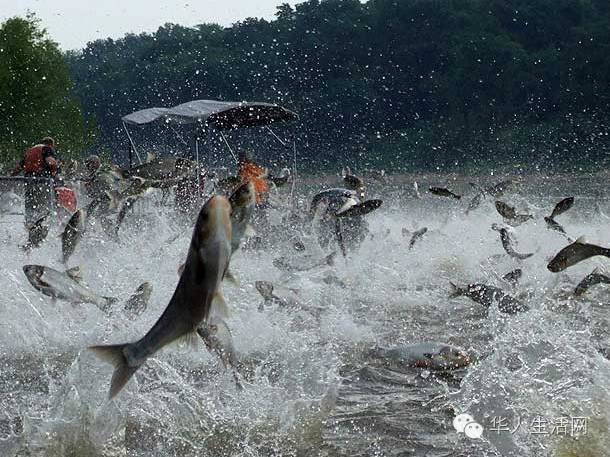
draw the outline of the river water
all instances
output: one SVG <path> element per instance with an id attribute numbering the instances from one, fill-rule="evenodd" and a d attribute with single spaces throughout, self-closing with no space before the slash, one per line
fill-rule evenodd
<path id="1" fill-rule="evenodd" d="M 465 210 L 473 193 L 467 178 L 451 176 L 369 178 L 368 196 L 385 200 L 380 209 L 366 216 L 371 235 L 345 259 L 337 256 L 335 265 L 294 272 L 281 271 L 272 264 L 280 255 L 299 260 L 290 240 L 266 243 L 260 249 L 244 249 L 234 256 L 231 267 L 240 285 L 224 284 L 224 295 L 233 312 L 228 322 L 241 365 L 243 389 L 237 388 L 232 375 L 201 343 L 197 348 L 174 344 L 150 358 L 114 401 L 106 401 L 112 369 L 85 349 L 92 344 L 129 342 L 140 338 L 162 313 L 178 281 L 177 270 L 189 245 L 193 221 L 180 219 L 168 209 L 148 204 L 127 218 L 118 242 L 105 238 L 102 231 L 92 227 L 68 265 L 81 265 L 86 285 L 101 294 L 125 300 L 142 281 L 150 281 L 154 288 L 148 310 L 133 322 L 117 311 L 110 318 L 92 305 L 76 305 L 50 299 L 32 288 L 21 271 L 24 264 L 35 263 L 61 269 L 59 228 L 50 234 L 46 244 L 26 255 L 19 247 L 27 239 L 18 215 L 4 215 L 0 227 L 0 289 L 3 293 L 0 322 L 0 456 L 446 456 L 610 456 L 610 378 L 609 287 L 600 284 L 578 299 L 571 293 L 577 282 L 596 267 L 608 266 L 605 258 L 590 259 L 556 275 L 545 269 L 549 259 L 568 242 L 563 235 L 547 229 L 543 219 L 561 197 L 575 195 L 575 207 L 557 219 L 572 237 L 585 235 L 591 243 L 610 246 L 610 203 L 604 197 L 603 177 L 566 176 L 559 179 L 525 178 L 501 199 L 536 217 L 513 230 L 520 251 L 536 254 L 520 262 L 507 257 L 491 224 L 501 222 L 490 197 L 467 215 Z M 399 346 L 426 341 L 449 343 L 465 348 L 476 361 L 468 368 L 445 374 L 389 363 L 372 355 L 371 348 Z M 450 281 L 462 286 L 475 281 L 500 286 L 529 305 L 531 311 L 513 316 L 484 308 L 464 297 L 449 299 Z M 304 309 L 287 310 L 269 306 L 259 311 L 262 299 L 253 285 L 258 279 L 295 289 Z M 276 225 L 274 232 L 298 236 L 312 254 L 323 256 L 307 226 Z M 479 440 L 457 432 L 452 423 L 456 414 L 468 413 L 485 429 Z M 303 203 L 325 185 L 340 183 L 332 177 L 296 188 Z M 430 185 L 447 186 L 464 197 L 458 201 L 423 192 Z M 410 251 L 402 229 L 412 230 L 427 226 L 428 232 Z M 516 267 L 523 268 L 523 279 L 514 290 L 499 278 Z M 424 197 L 417 200 L 412 191 L 412 180 L 418 181 Z M 502 177 L 486 176 L 479 183 L 499 182 Z"/>

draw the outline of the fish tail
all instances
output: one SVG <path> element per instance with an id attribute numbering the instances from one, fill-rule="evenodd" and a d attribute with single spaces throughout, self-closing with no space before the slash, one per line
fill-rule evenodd
<path id="1" fill-rule="evenodd" d="M 138 369 L 140 365 L 134 367 L 129 365 L 123 351 L 129 344 L 119 344 L 117 345 L 111 345 L 93 346 L 89 348 L 98 356 L 103 360 L 110 363 L 114 366 L 114 371 L 111 380 L 111 384 L 108 398 L 111 399 L 115 397 L 121 390 Z"/>
<path id="2" fill-rule="evenodd" d="M 449 298 L 454 298 L 463 295 L 463 293 L 462 289 L 461 289 L 452 282 L 450 282 L 450 291 Z"/>

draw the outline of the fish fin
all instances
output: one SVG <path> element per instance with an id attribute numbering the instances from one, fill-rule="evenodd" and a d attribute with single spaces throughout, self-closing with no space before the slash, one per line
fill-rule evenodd
<path id="1" fill-rule="evenodd" d="M 452 282 L 450 282 L 450 293 L 449 298 L 454 298 L 462 295 L 462 293 L 461 289 Z"/>
<path id="2" fill-rule="evenodd" d="M 338 216 L 348 215 L 346 214 L 345 214 L 348 210 L 354 206 L 354 201 L 352 200 L 348 200 L 347 202 L 343 204 L 341 208 L 335 213 Z"/>
<path id="3" fill-rule="evenodd" d="M 147 155 L 145 163 L 149 163 L 153 162 L 156 158 L 156 154 L 149 152 L 147 152 Z"/>
<path id="4" fill-rule="evenodd" d="M 198 347 L 198 343 L 200 339 L 197 331 L 195 330 L 196 331 L 191 331 L 181 336 L 178 341 L 183 343 L 187 345 L 189 348 L 193 349 L 197 349 Z"/>
<path id="5" fill-rule="evenodd" d="M 211 305 L 211 309 L 216 312 L 214 314 L 225 318 L 230 318 L 230 311 L 226 302 L 223 296 L 219 291 L 214 296 Z"/>
<path id="6" fill-rule="evenodd" d="M 573 242 L 575 243 L 582 244 L 586 244 L 586 240 L 584 235 L 583 235 L 579 237 Z"/>
<path id="7" fill-rule="evenodd" d="M 247 224 L 245 229 L 244 234 L 247 237 L 252 237 L 256 235 L 256 231 L 255 230 L 251 224 Z"/>
<path id="8" fill-rule="evenodd" d="M 80 283 L 82 280 L 82 272 L 80 266 L 76 266 L 68 269 L 65 272 L 69 277 L 75 281 Z"/>
<path id="9" fill-rule="evenodd" d="M 115 370 L 112 376 L 109 394 L 109 400 L 115 397 L 138 369 L 140 365 L 136 366 L 129 366 L 128 362 L 123 351 L 129 344 L 119 344 L 117 345 L 112 345 L 92 346 L 88 348 L 103 360 L 112 364 Z"/>
<path id="10" fill-rule="evenodd" d="M 228 269 L 227 269 L 224 276 L 225 279 L 230 282 L 236 287 L 240 287 L 240 283 L 237 277 Z"/>
<path id="11" fill-rule="evenodd" d="M 373 211 L 381 206 L 383 200 L 375 199 L 371 199 L 354 205 L 348 206 L 348 204 L 344 205 L 340 210 L 336 212 L 336 216 L 341 217 L 362 216 L 367 214 Z"/>

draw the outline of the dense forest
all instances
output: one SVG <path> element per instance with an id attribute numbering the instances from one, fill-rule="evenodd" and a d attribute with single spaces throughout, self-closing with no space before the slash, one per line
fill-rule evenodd
<path id="1" fill-rule="evenodd" d="M 308 0 L 295 6 L 279 5 L 275 20 L 248 19 L 226 28 L 210 23 L 191 28 L 169 23 L 152 34 L 130 34 L 118 40 L 108 39 L 89 43 L 83 50 L 65 55 L 74 84 L 73 94 L 80 100 L 86 119 L 98 125 L 97 150 L 111 150 L 116 157 L 125 157 L 129 146 L 119 118 L 135 110 L 156 106 L 171 106 L 193 99 L 251 100 L 276 102 L 298 113 L 300 118 L 290 131 L 296 134 L 298 149 L 305 162 L 332 167 L 345 162 L 362 167 L 383 167 L 387 169 L 429 169 L 484 168 L 506 164 L 580 168 L 610 165 L 610 2 L 605 0 Z"/>
<path id="2" fill-rule="evenodd" d="M 51 135 L 60 139 L 60 144 L 64 155 L 78 155 L 93 142 L 93 130 L 84 120 L 79 103 L 72 92 L 73 85 L 64 56 L 56 44 L 49 39 L 38 21 L 33 16 L 24 18 L 11 18 L 0 25 L 0 164 L 11 164 L 21 158 L 21 154 L 26 147 L 39 141 L 43 136 Z"/>
<path id="3" fill-rule="evenodd" d="M 275 20 L 247 19 L 228 28 L 207 24 L 192 28 L 168 24 L 153 34 L 127 35 L 122 40 L 99 40 L 68 57 L 76 89 L 86 111 L 99 122 L 102 140 L 114 148 L 128 148 L 120 129 L 119 117 L 134 110 L 152 106 L 170 106 L 196 98 L 275 101 L 299 113 L 301 121 L 296 129 L 302 156 L 332 165 L 345 160 L 366 166 L 413 169 L 527 162 L 580 165 L 603 159 L 610 152 L 608 117 L 610 102 L 610 2 L 604 0 L 394 0 L 312 0 L 293 6 L 279 6 Z"/>

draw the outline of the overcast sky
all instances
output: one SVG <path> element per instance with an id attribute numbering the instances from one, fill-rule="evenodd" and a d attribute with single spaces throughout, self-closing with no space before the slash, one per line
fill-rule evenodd
<path id="1" fill-rule="evenodd" d="M 110 0 L 95 1 L 79 0 L 0 0 L 0 21 L 16 15 L 24 16 L 28 11 L 35 12 L 52 39 L 58 42 L 64 50 L 82 48 L 89 41 L 107 37 L 118 38 L 129 32 L 151 32 L 167 22 L 190 26 L 206 22 L 213 22 L 228 25 L 248 17 L 263 17 L 269 19 L 273 18 L 277 5 L 284 3 L 294 4 L 303 1 L 287 0 Z"/>

